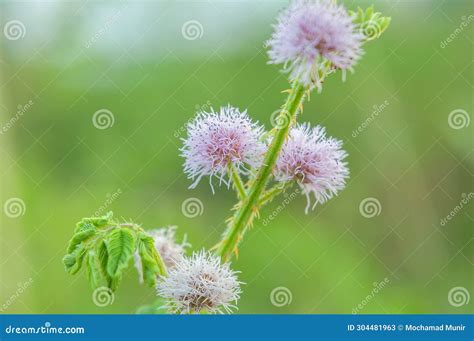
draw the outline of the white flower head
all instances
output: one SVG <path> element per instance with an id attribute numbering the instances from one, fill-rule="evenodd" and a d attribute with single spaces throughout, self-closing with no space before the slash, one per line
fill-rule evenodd
<path id="1" fill-rule="evenodd" d="M 229 106 L 221 108 L 219 112 L 210 112 L 200 111 L 194 120 L 187 125 L 188 134 L 187 138 L 183 139 L 184 145 L 181 149 L 182 155 L 185 159 L 184 170 L 190 179 L 196 179 L 190 188 L 194 188 L 203 176 L 218 176 L 221 182 L 226 182 L 225 177 L 230 165 L 234 165 L 240 172 L 246 172 L 247 167 L 254 168 L 261 164 L 265 150 L 265 144 L 260 140 L 263 133 L 263 127 L 253 122 L 248 116 L 246 111 L 241 112 L 236 108 Z"/>
<path id="2" fill-rule="evenodd" d="M 336 68 L 352 71 L 352 67 L 361 56 L 364 36 L 353 22 L 353 18 L 348 13 L 344 7 L 330 0 L 295 0 L 280 15 L 277 23 L 274 27 L 275 31 L 267 44 L 269 48 L 268 55 L 272 64 L 284 64 L 284 71 L 289 72 L 291 80 L 297 79 L 301 83 L 307 86 L 315 86 L 321 89 L 321 74 L 332 72 Z"/>
<path id="3" fill-rule="evenodd" d="M 275 176 L 276 180 L 285 182 L 295 179 L 308 199 L 308 204 L 306 208 L 306 213 L 310 206 L 310 194 L 314 194 L 315 202 L 312 209 L 319 203 L 321 204 L 330 199 L 345 187 L 346 181 L 349 175 L 347 164 L 344 160 L 348 155 L 342 148 L 342 141 L 326 136 L 325 128 L 318 126 L 311 128 L 309 124 L 299 124 L 291 130 L 288 138 L 283 147 L 276 164 L 275 171 Z"/>
<path id="4" fill-rule="evenodd" d="M 163 277 L 157 286 L 157 294 L 167 300 L 166 306 L 170 312 L 177 313 L 199 313 L 204 311 L 208 313 L 230 313 L 240 297 L 240 283 L 235 275 L 238 273 L 230 269 L 229 263 L 222 264 L 219 257 L 209 252 L 204 251 L 193 253 L 192 257 L 185 257 L 174 267 L 169 270 L 167 277 Z"/>

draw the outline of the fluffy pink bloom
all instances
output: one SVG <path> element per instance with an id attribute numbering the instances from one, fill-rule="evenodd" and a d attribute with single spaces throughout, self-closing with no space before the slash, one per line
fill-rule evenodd
<path id="1" fill-rule="evenodd" d="M 320 89 L 321 81 L 319 72 L 330 72 L 334 66 L 343 70 L 352 70 L 352 67 L 362 54 L 361 46 L 364 38 L 363 34 L 357 29 L 350 16 L 342 5 L 338 5 L 330 0 L 296 0 L 279 16 L 278 23 L 274 26 L 275 30 L 271 38 L 267 43 L 269 50 L 270 63 L 277 64 L 283 63 L 286 71 L 290 73 L 290 79 L 297 79 L 305 85 L 315 85 Z M 327 59 L 331 64 L 326 63 Z"/>
<path id="2" fill-rule="evenodd" d="M 203 310 L 210 314 L 221 313 L 230 313 L 239 299 L 241 291 L 240 287 L 240 283 L 237 278 L 237 272 L 231 270 L 229 263 L 221 263 L 221 258 L 209 252 L 202 251 L 193 253 L 192 257 L 184 257 L 176 266 L 169 270 L 167 277 L 163 277 L 157 286 L 157 293 L 166 300 L 166 306 L 171 313 L 180 313 L 188 314 L 199 313 Z"/>
<path id="3" fill-rule="evenodd" d="M 202 177 L 217 175 L 221 181 L 225 181 L 224 177 L 231 163 L 240 171 L 244 172 L 261 164 L 266 145 L 261 140 L 263 127 L 251 121 L 246 112 L 241 112 L 236 108 L 228 106 L 220 108 L 220 112 L 199 112 L 194 120 L 187 125 L 188 135 L 181 150 L 182 155 L 185 159 L 184 170 L 188 177 L 195 180 L 190 188 L 194 188 Z"/>
<path id="4" fill-rule="evenodd" d="M 304 193 L 308 199 L 307 212 L 310 206 L 310 194 L 313 194 L 316 200 L 313 206 L 313 208 L 319 203 L 323 203 L 330 199 L 345 187 L 345 181 L 349 174 L 347 163 L 343 161 L 348 154 L 342 149 L 342 141 L 327 137 L 324 128 L 319 126 L 311 128 L 309 124 L 302 124 L 291 129 L 288 140 L 285 143 L 277 161 L 275 169 L 275 178 L 279 181 L 285 181 L 296 180 Z"/>

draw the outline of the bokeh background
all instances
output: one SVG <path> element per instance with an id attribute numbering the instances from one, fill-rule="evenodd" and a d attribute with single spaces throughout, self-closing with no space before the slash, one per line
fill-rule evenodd
<path id="1" fill-rule="evenodd" d="M 133 268 L 127 273 L 112 305 L 100 308 L 92 302 L 92 292 L 83 272 L 73 277 L 65 273 L 61 261 L 76 221 L 100 211 L 114 210 L 115 215 L 140 223 L 147 228 L 178 224 L 178 238 L 186 234 L 195 249 L 212 247 L 218 240 L 235 199 L 233 192 L 219 187 L 214 196 L 205 180 L 195 190 L 188 190 L 190 183 L 183 174 L 179 149 L 185 125 L 197 109 L 232 104 L 244 109 L 270 129 L 270 115 L 284 102 L 287 82 L 276 66 L 268 65 L 264 44 L 278 11 L 286 6 L 286 1 L 150 1 L 116 2 L 88 1 L 16 2 L 2 1 L 0 9 L 1 38 L 0 61 L 1 162 L 0 301 L 1 313 L 133 313 L 137 306 L 154 302 L 154 290 L 139 285 Z M 238 312 L 244 313 L 472 313 L 473 276 L 472 181 L 473 44 L 474 19 L 471 1 L 411 1 L 375 1 L 376 8 L 392 18 L 392 24 L 381 38 L 365 46 L 366 55 L 344 83 L 337 74 L 327 81 L 321 94 L 313 94 L 300 120 L 326 126 L 330 135 L 344 140 L 351 172 L 347 188 L 336 198 L 304 215 L 305 197 L 298 196 L 282 209 L 284 197 L 278 198 L 261 212 L 262 220 L 274 214 L 272 223 L 257 222 L 241 245 L 239 258 L 233 264 L 245 285 Z M 203 203 L 196 218 L 183 215 L 182 203 L 192 197 Z M 365 1 L 344 1 L 349 8 L 371 5 Z M 98 110 L 104 120 L 94 124 L 93 117 Z"/>

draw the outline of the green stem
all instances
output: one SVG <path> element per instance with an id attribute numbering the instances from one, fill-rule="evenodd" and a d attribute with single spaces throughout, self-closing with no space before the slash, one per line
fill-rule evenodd
<path id="1" fill-rule="evenodd" d="M 263 166 L 259 169 L 255 179 L 251 184 L 246 198 L 242 202 L 231 221 L 230 224 L 217 248 L 217 252 L 225 262 L 232 257 L 233 252 L 236 252 L 238 244 L 248 226 L 250 226 L 255 215 L 261 195 L 265 188 L 282 147 L 288 135 L 291 123 L 295 121 L 298 111 L 303 102 L 306 89 L 303 85 L 295 81 L 287 100 L 278 117 L 276 122 L 285 122 L 280 126 L 276 127 L 275 135 L 267 152 L 264 159 Z"/>
<path id="2" fill-rule="evenodd" d="M 229 168 L 229 170 L 233 184 L 233 185 L 236 190 L 238 194 L 238 198 L 242 200 L 246 198 L 247 194 L 245 188 L 245 186 L 235 166 L 236 165 L 231 164 Z"/>

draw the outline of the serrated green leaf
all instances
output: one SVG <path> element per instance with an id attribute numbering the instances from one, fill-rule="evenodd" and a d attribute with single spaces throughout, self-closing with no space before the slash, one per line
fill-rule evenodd
<path id="1" fill-rule="evenodd" d="M 93 289 L 100 287 L 102 284 L 103 277 L 98 258 L 95 250 L 89 250 L 89 251 L 86 256 L 87 273 L 89 280 L 90 283 Z"/>
<path id="2" fill-rule="evenodd" d="M 126 268 L 135 251 L 136 242 L 134 233 L 129 228 L 118 228 L 111 231 L 107 236 L 105 240 L 108 255 L 107 268 L 107 273 L 115 280 L 119 279 L 124 268 Z"/>
<path id="3" fill-rule="evenodd" d="M 72 253 L 68 254 L 63 257 L 63 262 L 65 266 L 66 271 L 71 274 L 73 274 L 77 273 L 80 269 L 82 265 L 83 260 L 86 254 L 86 250 L 84 246 L 85 245 L 80 244 Z"/>
<path id="4" fill-rule="evenodd" d="M 94 227 L 99 228 L 107 226 L 112 224 L 111 220 L 113 216 L 113 212 L 109 212 L 103 216 L 100 217 L 96 217 L 84 218 L 79 222 L 76 225 L 75 233 L 82 231 L 83 229 L 87 229 L 91 224 Z"/>
<path id="5" fill-rule="evenodd" d="M 94 226 L 89 224 L 88 226 L 81 231 L 73 235 L 72 239 L 70 241 L 67 249 L 67 253 L 72 253 L 78 246 L 78 245 L 87 240 L 91 237 L 94 236 L 97 230 Z"/>
<path id="6" fill-rule="evenodd" d="M 160 269 L 153 255 L 152 250 L 150 250 L 150 247 L 154 247 L 153 239 L 151 239 L 151 244 L 147 236 L 141 236 L 139 243 L 138 250 L 138 254 L 140 258 L 141 265 L 142 271 L 142 279 L 149 287 L 155 287 L 157 278 L 160 274 Z"/>

